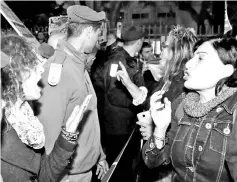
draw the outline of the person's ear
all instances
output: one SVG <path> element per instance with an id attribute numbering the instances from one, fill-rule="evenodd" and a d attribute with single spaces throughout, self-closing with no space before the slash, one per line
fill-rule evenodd
<path id="1" fill-rule="evenodd" d="M 93 31 L 93 30 L 92 26 L 90 26 L 86 28 L 86 34 L 89 39 L 91 39 Z"/>
<path id="2" fill-rule="evenodd" d="M 234 69 L 233 65 L 229 64 L 225 64 L 227 65 L 224 65 L 224 67 L 223 71 L 224 77 L 228 77 L 232 75 L 234 73 Z"/>

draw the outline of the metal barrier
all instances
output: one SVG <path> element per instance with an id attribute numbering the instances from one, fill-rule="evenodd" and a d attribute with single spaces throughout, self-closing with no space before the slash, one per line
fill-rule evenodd
<path id="1" fill-rule="evenodd" d="M 101 181 L 102 182 L 108 182 L 113 174 L 113 173 L 117 166 L 124 152 L 132 138 L 135 132 L 136 128 L 137 127 L 135 127 L 132 132 L 129 138 L 121 151 L 111 166 L 109 170 L 106 174 Z"/>

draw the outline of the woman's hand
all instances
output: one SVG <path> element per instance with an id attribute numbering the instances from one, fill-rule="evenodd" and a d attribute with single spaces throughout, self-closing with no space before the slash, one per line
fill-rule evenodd
<path id="1" fill-rule="evenodd" d="M 127 87 L 132 84 L 132 82 L 124 65 L 120 62 L 119 63 L 119 64 L 122 69 L 122 70 L 117 71 L 117 79 L 122 82 L 125 87 Z"/>
<path id="2" fill-rule="evenodd" d="M 162 99 L 164 92 L 160 91 L 158 91 L 154 93 L 153 94 L 150 98 L 150 108 L 151 108 L 158 102 Z"/>
<path id="3" fill-rule="evenodd" d="M 153 125 L 148 123 L 144 123 L 144 122 L 139 121 L 137 122 L 136 123 L 141 126 L 140 129 L 139 129 L 143 138 L 143 140 L 148 140 L 152 134 L 153 132 Z"/>
<path id="4" fill-rule="evenodd" d="M 170 101 L 166 98 L 164 100 L 164 104 L 162 103 L 161 102 L 162 95 L 160 94 L 158 94 L 151 98 L 151 109 L 150 107 L 151 116 L 155 124 L 156 127 L 154 132 L 158 132 L 159 137 L 160 136 L 164 136 L 167 129 L 171 121 L 171 105 Z"/>
<path id="5" fill-rule="evenodd" d="M 83 108 L 78 105 L 76 106 L 75 107 L 67 121 L 65 127 L 66 131 L 71 133 L 75 133 L 79 124 L 83 117 Z"/>

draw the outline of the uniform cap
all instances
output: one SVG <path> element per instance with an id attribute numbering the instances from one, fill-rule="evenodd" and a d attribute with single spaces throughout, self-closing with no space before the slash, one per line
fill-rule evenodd
<path id="1" fill-rule="evenodd" d="M 98 12 L 95 11 L 86 6 L 76 5 L 68 7 L 67 12 L 69 19 L 70 22 L 87 23 L 95 22 L 99 22 L 106 19 L 106 15 L 104 11 Z"/>

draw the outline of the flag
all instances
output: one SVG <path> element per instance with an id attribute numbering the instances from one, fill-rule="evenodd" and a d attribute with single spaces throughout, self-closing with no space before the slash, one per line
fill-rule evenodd
<path id="1" fill-rule="evenodd" d="M 232 30 L 232 27 L 229 21 L 227 11 L 227 0 L 225 0 L 225 14 L 224 29 L 224 33 L 225 35 L 228 31 Z"/>

